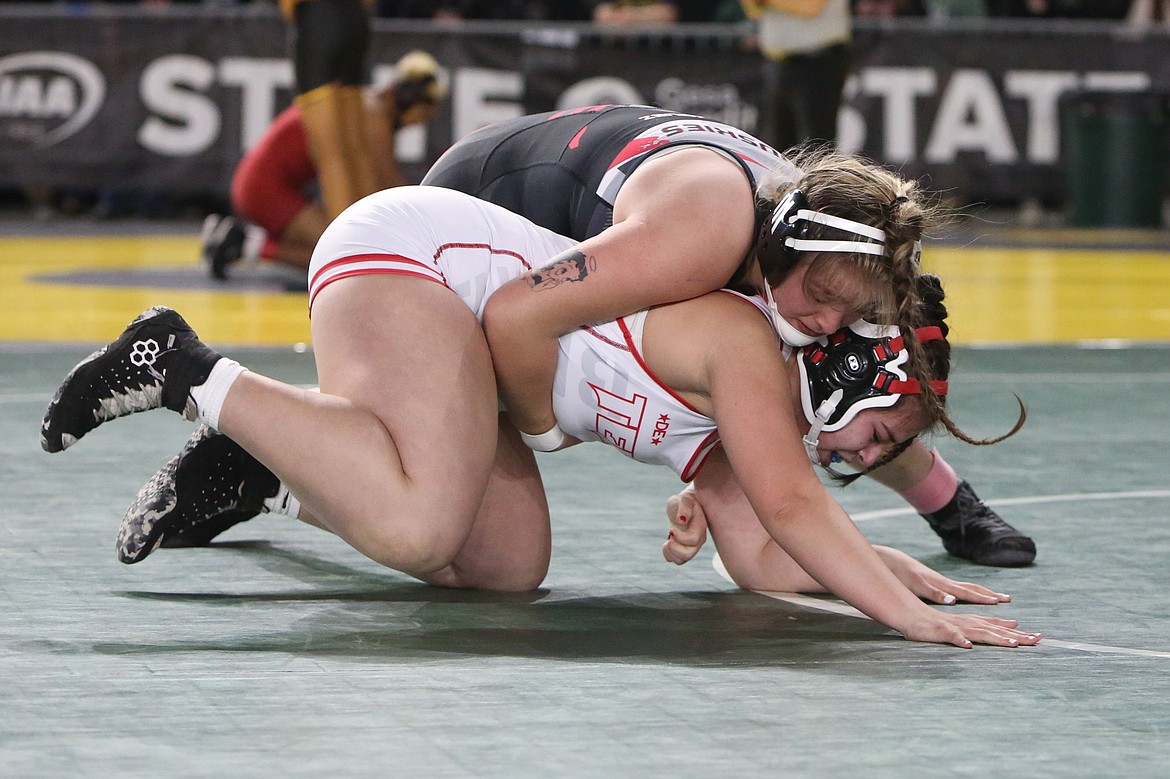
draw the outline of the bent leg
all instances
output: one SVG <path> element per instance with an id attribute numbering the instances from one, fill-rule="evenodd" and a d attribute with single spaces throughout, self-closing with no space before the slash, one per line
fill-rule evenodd
<path id="1" fill-rule="evenodd" d="M 316 204 L 308 204 L 297 213 L 280 236 L 273 259 L 284 264 L 303 270 L 307 270 L 316 244 L 329 223 L 329 219 L 322 207 Z"/>
<path id="2" fill-rule="evenodd" d="M 419 577 L 448 566 L 464 545 L 484 495 L 496 450 L 496 399 L 494 374 L 483 333 L 471 311 L 448 289 L 430 281 L 400 276 L 369 276 L 338 281 L 323 290 L 314 302 L 312 328 L 321 392 L 306 391 L 246 372 L 232 385 L 220 413 L 219 428 L 275 472 L 316 521 L 377 562 Z"/>
<path id="3" fill-rule="evenodd" d="M 883 485 L 897 492 L 903 492 L 920 484 L 930 471 L 934 461 L 933 453 L 920 440 L 914 440 L 903 453 L 887 464 L 870 472 L 868 476 Z"/>
<path id="4" fill-rule="evenodd" d="M 516 591 L 525 591 L 537 588 L 547 575 L 551 551 L 551 530 L 546 496 L 534 455 L 522 442 L 514 426 L 500 414 L 497 450 L 492 474 L 470 535 L 450 566 L 422 578 L 429 583 L 447 587 Z"/>
<path id="5" fill-rule="evenodd" d="M 960 479 L 938 453 L 915 441 L 907 450 L 888 464 L 870 473 L 871 478 L 899 493 L 928 523 L 941 540 L 948 553 L 983 565 L 998 566 L 1023 566 L 1033 563 L 1036 552 L 1035 542 L 1004 520 L 981 500 L 967 482 Z"/>

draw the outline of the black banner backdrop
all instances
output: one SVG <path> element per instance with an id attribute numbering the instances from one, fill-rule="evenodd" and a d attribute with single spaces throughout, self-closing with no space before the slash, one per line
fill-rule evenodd
<path id="1" fill-rule="evenodd" d="M 292 70 L 286 56 L 286 27 L 269 8 L 211 12 L 174 11 L 163 15 L 121 11 L 86 14 L 0 9 L 0 187 L 144 188 L 182 193 L 226 192 L 238 157 L 291 99 Z M 1064 184 L 1060 115 L 1070 96 L 1085 92 L 1164 98 L 1170 93 L 1170 39 L 1164 31 L 1142 35 L 1106 26 L 946 27 L 903 20 L 896 25 L 856 25 L 855 68 L 839 118 L 840 143 L 952 193 L 957 201 L 1041 199 L 1060 203 Z M 399 151 L 408 175 L 416 181 L 451 141 L 485 124 L 525 113 L 609 102 L 640 102 L 706 115 L 757 133 L 761 99 L 760 58 L 750 46 L 750 29 L 711 25 L 679 25 L 666 33 L 604 34 L 587 25 L 466 24 L 452 28 L 396 20 L 375 20 L 371 60 L 374 81 L 387 79 L 396 59 L 413 47 L 431 51 L 446 68 L 452 96 L 428 128 L 414 128 L 399 138 Z"/>

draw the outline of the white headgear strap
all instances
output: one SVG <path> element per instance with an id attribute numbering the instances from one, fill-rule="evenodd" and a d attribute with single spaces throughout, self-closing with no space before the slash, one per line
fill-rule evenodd
<path id="1" fill-rule="evenodd" d="M 773 230 L 775 230 L 777 221 L 784 220 L 785 216 L 790 216 L 788 224 L 804 221 L 820 224 L 877 241 L 878 243 L 864 241 L 814 240 L 789 237 L 784 240 L 784 246 L 799 251 L 810 251 L 850 253 L 854 252 L 879 256 L 885 256 L 885 232 L 878 228 L 838 216 L 808 209 L 798 209 L 794 215 L 784 213 L 777 208 L 773 215 Z"/>

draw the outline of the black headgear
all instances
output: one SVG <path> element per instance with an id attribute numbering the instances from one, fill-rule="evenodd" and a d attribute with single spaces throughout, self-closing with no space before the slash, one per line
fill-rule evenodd
<path id="1" fill-rule="evenodd" d="M 909 357 L 899 327 L 883 326 L 860 320 L 815 343 L 802 347 L 798 362 L 801 375 L 801 399 L 805 416 L 817 431 L 836 431 L 847 425 L 859 412 L 868 408 L 886 408 L 894 405 L 902 394 L 921 394 L 921 387 L 917 379 L 909 378 L 902 367 Z M 919 342 L 944 339 L 942 330 L 936 325 L 915 330 Z M 929 382 L 937 395 L 947 395 L 947 381 L 939 380 Z M 833 403 L 833 395 L 841 392 Z"/>

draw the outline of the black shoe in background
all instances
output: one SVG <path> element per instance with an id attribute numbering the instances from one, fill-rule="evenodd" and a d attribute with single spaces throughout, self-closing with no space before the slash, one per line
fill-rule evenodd
<path id="1" fill-rule="evenodd" d="M 235 216 L 212 214 L 205 219 L 201 234 L 202 248 L 202 260 L 210 275 L 217 280 L 226 280 L 228 267 L 242 260 L 246 236 L 244 225 Z"/>
<path id="2" fill-rule="evenodd" d="M 1033 541 L 1009 524 L 979 499 L 967 481 L 962 481 L 951 501 L 937 512 L 922 515 L 941 539 L 948 553 L 986 566 L 1015 567 L 1031 565 L 1037 550 Z"/>

